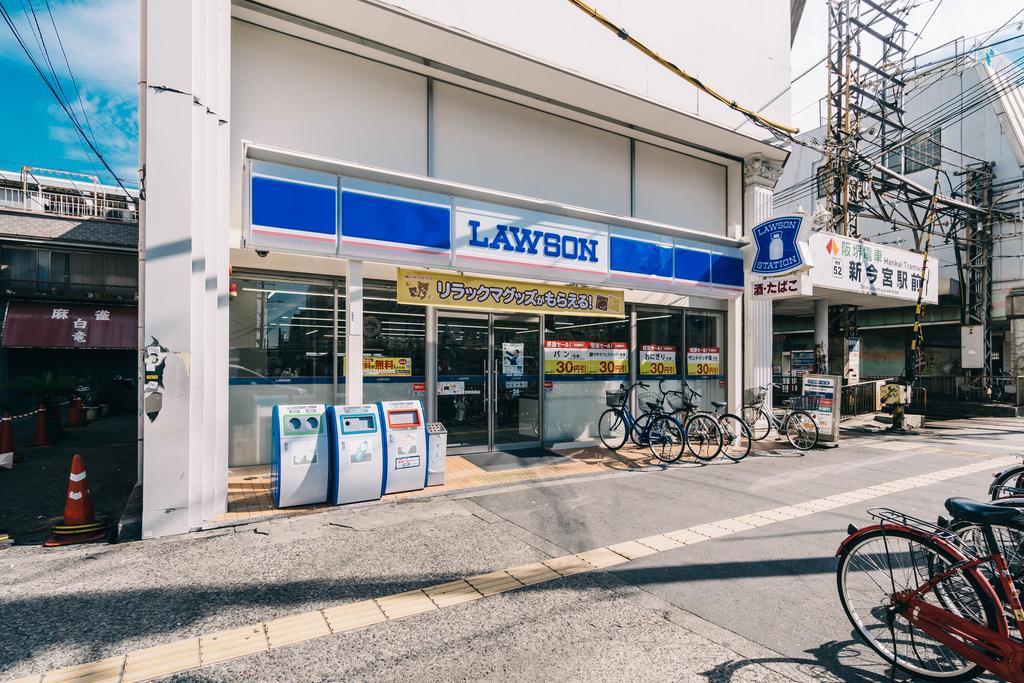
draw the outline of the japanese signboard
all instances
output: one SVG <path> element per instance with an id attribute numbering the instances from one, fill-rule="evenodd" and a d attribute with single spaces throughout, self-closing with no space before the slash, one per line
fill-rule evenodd
<path id="1" fill-rule="evenodd" d="M 455 308 L 520 312 L 553 313 L 564 315 L 625 317 L 624 293 L 620 290 L 578 286 L 531 283 L 450 273 L 398 268 L 398 302 L 404 304 L 441 306 Z"/>
<path id="2" fill-rule="evenodd" d="M 639 371 L 641 375 L 675 375 L 677 371 L 677 348 L 672 345 L 658 345 L 648 344 L 640 346 L 639 357 Z"/>
<path id="3" fill-rule="evenodd" d="M 12 302 L 8 305 L 3 328 L 3 347 L 42 347 L 46 348 L 129 349 L 138 348 L 138 320 L 136 307 L 32 302 Z"/>
<path id="4" fill-rule="evenodd" d="M 687 370 L 686 374 L 689 376 L 715 376 L 720 374 L 720 351 L 719 347 L 688 347 L 687 352 Z"/>
<path id="5" fill-rule="evenodd" d="M 405 357 L 389 357 L 364 355 L 363 360 L 363 375 L 371 377 L 376 376 L 380 377 L 385 376 L 408 377 L 412 375 L 412 362 L 411 358 Z"/>
<path id="6" fill-rule="evenodd" d="M 810 278 L 807 271 L 788 275 L 758 279 L 750 278 L 750 294 L 755 299 L 778 299 L 812 294 L 812 288 Z"/>
<path id="7" fill-rule="evenodd" d="M 544 374 L 549 375 L 615 375 L 628 373 L 628 344 L 624 342 L 598 342 L 546 340 L 544 354 Z"/>
<path id="8" fill-rule="evenodd" d="M 818 408 L 809 412 L 819 428 L 819 440 L 826 442 L 837 442 L 839 437 L 839 417 L 837 413 L 839 406 L 841 379 L 838 375 L 825 375 L 807 374 L 802 377 L 803 389 L 803 395 L 818 397 Z"/>
<path id="9" fill-rule="evenodd" d="M 802 215 L 780 216 L 763 222 L 751 229 L 751 234 L 756 252 L 752 260 L 751 272 L 760 275 L 780 275 L 798 270 L 805 267 L 808 261 L 804 253 L 806 228 Z"/>
<path id="10" fill-rule="evenodd" d="M 815 350 L 793 350 L 791 353 L 791 365 L 790 369 L 792 373 L 799 376 L 809 373 L 814 369 L 815 357 Z"/>
<path id="11" fill-rule="evenodd" d="M 815 286 L 876 296 L 916 301 L 921 284 L 923 261 L 922 255 L 887 245 L 850 238 L 831 233 L 819 232 L 811 235 L 809 243 L 815 266 L 810 271 L 811 282 Z M 928 303 L 938 303 L 938 292 L 937 263 L 933 258 L 928 267 L 924 301 Z"/>

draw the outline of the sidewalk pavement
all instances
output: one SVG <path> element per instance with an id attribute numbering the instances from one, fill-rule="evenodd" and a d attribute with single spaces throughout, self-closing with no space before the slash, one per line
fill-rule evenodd
<path id="1" fill-rule="evenodd" d="M 466 500 L 433 499 L 397 502 L 358 510 L 341 509 L 161 540 L 108 546 L 81 546 L 44 554 L 15 546 L 0 557 L 0 610 L 4 615 L 0 645 L 0 679 L 23 676 L 293 614 L 383 596 L 547 559 L 557 552 L 526 532 L 512 534 Z M 693 679 L 763 681 L 789 678 L 685 627 L 692 616 L 603 571 L 593 571 L 405 619 L 377 624 L 366 629 L 324 637 L 180 674 L 176 680 L 202 680 L 439 679 Z M 744 641 L 760 659 L 775 659 L 774 653 Z M 719 641 L 744 640 L 726 632 Z"/>

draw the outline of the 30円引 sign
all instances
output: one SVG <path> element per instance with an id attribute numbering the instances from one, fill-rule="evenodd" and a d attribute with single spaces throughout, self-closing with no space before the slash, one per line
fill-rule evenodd
<path id="1" fill-rule="evenodd" d="M 544 375 L 572 376 L 599 375 L 620 375 L 629 373 L 628 342 L 598 342 L 546 340 L 544 352 Z"/>
<path id="2" fill-rule="evenodd" d="M 451 273 L 399 268 L 397 276 L 398 284 L 398 302 L 403 304 L 439 306 L 486 311 L 532 312 L 567 315 L 613 317 L 620 318 L 625 316 L 624 291 L 593 287 L 532 283 Z"/>
<path id="3" fill-rule="evenodd" d="M 639 357 L 639 371 L 641 375 L 675 375 L 677 371 L 677 351 L 674 345 L 662 345 L 646 344 L 640 346 Z"/>
<path id="4" fill-rule="evenodd" d="M 719 347 L 688 347 L 687 352 L 687 376 L 716 376 L 720 374 L 720 351 Z"/>

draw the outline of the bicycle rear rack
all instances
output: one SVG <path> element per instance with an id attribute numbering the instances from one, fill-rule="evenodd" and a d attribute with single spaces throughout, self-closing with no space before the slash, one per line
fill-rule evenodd
<path id="1" fill-rule="evenodd" d="M 975 555 L 977 550 L 955 533 L 948 528 L 935 523 L 920 519 L 902 512 L 888 508 L 872 508 L 867 511 L 868 515 L 882 522 L 882 527 L 887 522 L 913 528 L 939 537 L 944 541 L 954 546 L 969 557 Z"/>
<path id="2" fill-rule="evenodd" d="M 1006 498 L 1007 497 L 1024 497 L 1024 488 L 1015 487 L 1011 486 L 1000 486 L 996 487 L 996 491 L 1007 494 Z"/>

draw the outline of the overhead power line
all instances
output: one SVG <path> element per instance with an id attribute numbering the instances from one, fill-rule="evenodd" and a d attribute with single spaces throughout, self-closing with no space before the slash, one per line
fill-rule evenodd
<path id="1" fill-rule="evenodd" d="M 625 28 L 621 27 L 581 0 L 569 0 L 569 2 L 591 17 L 596 21 L 641 52 L 698 89 L 724 104 L 731 109 L 742 114 L 755 123 L 769 129 L 791 135 L 798 132 L 797 128 L 767 119 L 751 109 L 739 104 L 734 100 L 723 95 L 704 83 L 698 78 L 690 74 L 631 36 Z"/>
<path id="2" fill-rule="evenodd" d="M 0 0 L 0 12 L 22 50 L 48 89 L 60 105 L 81 138 L 124 192 L 127 197 L 131 198 L 131 194 L 96 145 L 85 132 L 71 108 L 61 95 L 59 88 L 59 82 L 55 85 L 48 77 L 25 42 L 18 28 L 2 0 Z"/>

